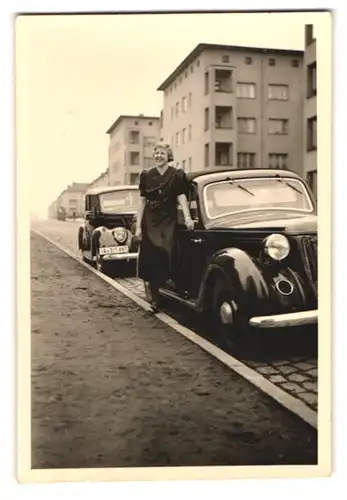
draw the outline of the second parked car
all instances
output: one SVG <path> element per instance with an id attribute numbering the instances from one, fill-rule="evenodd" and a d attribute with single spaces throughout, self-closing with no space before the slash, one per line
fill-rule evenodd
<path id="1" fill-rule="evenodd" d="M 85 195 L 85 219 L 78 231 L 78 245 L 84 260 L 93 263 L 97 269 L 103 272 L 116 272 L 126 263 L 136 261 L 138 254 L 138 242 L 134 236 L 136 214 L 139 206 L 140 198 L 139 190 L 137 186 L 120 185 L 112 187 L 108 186 L 90 189 Z"/>

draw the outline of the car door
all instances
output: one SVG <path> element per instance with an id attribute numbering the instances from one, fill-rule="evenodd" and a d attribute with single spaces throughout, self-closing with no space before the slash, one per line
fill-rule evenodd
<path id="1" fill-rule="evenodd" d="M 179 206 L 178 217 L 178 259 L 180 283 L 179 282 L 180 289 L 185 291 L 189 297 L 193 299 L 197 297 L 200 287 L 202 277 L 207 264 L 208 254 L 206 245 L 208 236 L 207 231 L 203 229 L 197 209 L 197 202 L 195 190 L 192 190 L 188 199 L 191 215 L 195 222 L 195 228 L 191 231 L 187 230 L 184 223 L 184 219 L 182 211 Z"/>

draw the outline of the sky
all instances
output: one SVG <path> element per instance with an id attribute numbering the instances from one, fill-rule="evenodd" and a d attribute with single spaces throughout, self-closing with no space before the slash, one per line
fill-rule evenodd
<path id="1" fill-rule="evenodd" d="M 16 152 L 18 169 L 26 173 L 30 210 L 41 217 L 46 216 L 48 205 L 72 182 L 90 182 L 108 168 L 108 149 L 109 137 L 105 132 L 120 114 L 159 116 L 163 101 L 163 93 L 156 89 L 198 43 L 210 43 L 304 50 L 304 23 L 313 23 L 318 14 L 306 13 L 247 14 L 191 14 L 83 15 L 19 16 L 16 21 L 15 33 L 16 41 L 15 83 L 16 103 Z"/>

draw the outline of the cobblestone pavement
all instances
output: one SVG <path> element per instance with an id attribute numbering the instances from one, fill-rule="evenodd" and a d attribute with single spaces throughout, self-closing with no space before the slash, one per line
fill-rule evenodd
<path id="1" fill-rule="evenodd" d="M 316 339 L 311 337 L 294 337 L 290 332 L 287 337 L 279 339 L 265 358 L 254 360 L 240 359 L 246 364 L 261 374 L 274 384 L 304 402 L 313 410 L 317 412 L 318 400 L 318 375 Z M 77 239 L 77 232 L 80 222 L 62 222 L 54 220 L 42 221 L 35 222 L 32 226 L 78 256 Z M 178 321 L 201 335 L 207 336 L 197 319 L 190 311 L 171 310 L 165 311 Z M 144 292 L 142 281 L 133 277 L 115 278 L 119 283 L 135 292 L 139 297 L 144 298 Z"/>

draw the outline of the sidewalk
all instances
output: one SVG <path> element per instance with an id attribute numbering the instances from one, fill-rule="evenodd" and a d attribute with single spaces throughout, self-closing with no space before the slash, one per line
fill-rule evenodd
<path id="1" fill-rule="evenodd" d="M 317 435 L 313 429 L 203 351 L 151 316 L 45 240 L 34 234 L 31 239 L 32 277 L 32 468 L 126 467 L 165 466 L 314 464 L 316 460 Z"/>

